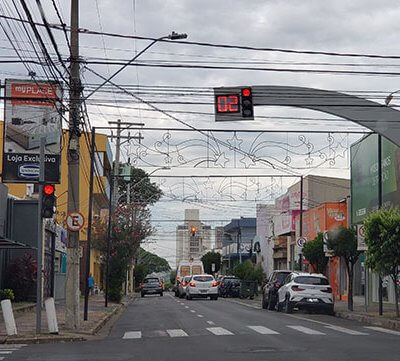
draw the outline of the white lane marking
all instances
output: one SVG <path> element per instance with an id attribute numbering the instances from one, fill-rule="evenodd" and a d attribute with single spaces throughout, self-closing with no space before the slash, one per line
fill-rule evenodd
<path id="1" fill-rule="evenodd" d="M 167 332 L 170 337 L 185 337 L 189 335 L 183 330 L 181 329 L 166 329 Z"/>
<path id="2" fill-rule="evenodd" d="M 369 326 L 365 326 L 364 328 L 376 331 L 399 336 L 400 334 L 400 332 L 398 331 L 387 329 L 381 327 Z"/>
<path id="3" fill-rule="evenodd" d="M 189 309 L 189 306 L 185 306 L 185 308 Z"/>
<path id="4" fill-rule="evenodd" d="M 249 328 L 253 330 L 258 333 L 267 335 L 267 334 L 271 335 L 275 334 L 279 334 L 279 332 L 277 332 L 266 327 L 262 326 L 246 326 Z"/>
<path id="5" fill-rule="evenodd" d="M 361 332 L 357 331 L 342 327 L 338 326 L 324 326 L 329 329 L 330 329 L 347 334 L 352 335 L 368 335 L 368 333 Z"/>
<path id="6" fill-rule="evenodd" d="M 14 351 L 0 351 L 0 354 L 10 354 Z"/>
<path id="7" fill-rule="evenodd" d="M 27 344 L 2 344 L 1 346 L 0 344 L 0 349 L 9 348 L 14 348 L 18 349 L 22 347 L 27 346 Z"/>
<path id="8" fill-rule="evenodd" d="M 125 332 L 124 337 L 123 335 L 123 339 L 138 339 L 142 337 L 142 335 L 141 331 L 128 331 L 130 332 Z"/>
<path id="9" fill-rule="evenodd" d="M 288 327 L 303 333 L 311 335 L 324 335 L 326 334 L 319 331 L 314 330 L 306 327 L 300 326 L 286 326 Z"/>
<path id="10" fill-rule="evenodd" d="M 210 327 L 212 328 L 207 328 L 207 330 L 217 336 L 228 335 L 233 335 L 233 333 L 221 327 Z"/>
<path id="11" fill-rule="evenodd" d="M 0 357 L 0 361 L 4 360 L 4 357 Z"/>
<path id="12" fill-rule="evenodd" d="M 216 324 L 212 321 L 205 321 L 210 325 L 214 325 Z"/>
<path id="13" fill-rule="evenodd" d="M 190 310 L 190 312 L 195 313 L 197 311 L 194 310 Z"/>
<path id="14" fill-rule="evenodd" d="M 203 315 L 199 314 L 198 313 L 197 317 L 201 318 L 205 317 Z"/>

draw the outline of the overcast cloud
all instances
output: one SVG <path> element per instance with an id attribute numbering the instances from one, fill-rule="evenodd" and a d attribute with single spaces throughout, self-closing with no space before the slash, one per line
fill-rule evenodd
<path id="1" fill-rule="evenodd" d="M 84 0 L 81 1 L 80 26 L 87 29 L 122 34 L 157 38 L 175 31 L 188 33 L 188 41 L 274 48 L 352 53 L 399 55 L 400 5 L 397 1 L 361 0 L 345 1 L 299 0 L 238 0 L 234 1 L 196 0 Z M 144 67 L 127 67 L 116 79 L 115 83 L 134 86 L 217 87 L 235 85 L 285 85 L 311 87 L 349 92 L 364 91 L 366 96 L 382 103 L 385 95 L 400 88 L 399 78 L 395 76 L 368 76 L 250 71 Z M 214 48 L 172 43 L 158 43 L 140 58 L 141 62 L 158 61 L 204 61 L 209 65 L 232 66 L 234 62 L 249 60 L 263 62 L 261 67 L 398 72 L 400 61 L 395 59 L 344 58 L 316 55 L 294 54 Z M 151 101 L 183 100 L 207 104 L 156 104 L 162 109 L 205 112 L 209 115 L 175 114 L 180 119 L 196 127 L 228 129 L 292 129 L 355 130 L 361 127 L 348 122 L 281 119 L 260 117 L 334 118 L 328 115 L 306 110 L 283 108 L 256 108 L 256 121 L 241 123 L 214 123 L 212 97 L 210 88 L 206 96 L 176 96 L 140 94 L 142 98 Z M 146 107 L 121 94 L 98 93 L 89 104 L 89 113 L 93 124 L 99 125 L 121 117 L 125 120 L 144 122 L 147 127 L 185 127 L 157 112 L 144 111 Z M 148 41 L 105 37 L 81 34 L 81 57 L 89 61 L 94 57 L 128 59 L 147 45 Z M 255 215 L 255 203 L 246 202 L 226 205 L 220 202 L 216 205 L 202 204 L 201 216 L 205 219 L 228 219 L 242 215 Z M 176 221 L 155 223 L 158 231 L 149 247 L 173 262 Z M 182 219 L 184 208 L 194 205 L 164 199 L 152 209 L 156 220 Z M 27 71 L 20 63 L 2 66 L 2 80 L 7 77 L 25 78 Z M 342 163 L 339 169 L 309 169 L 303 173 L 350 176 Z M 58 22 L 51 0 L 41 0 L 50 23 Z M 1 53 L 5 56 L 15 55 L 1 30 L 0 37 Z M 54 30 L 61 52 L 66 60 L 69 54 L 62 32 Z M 117 70 L 119 66 L 87 65 L 105 76 Z M 69 23 L 69 0 L 56 0 L 66 23 Z M 100 79 L 86 70 L 83 74 L 84 83 L 99 83 Z M 174 170 L 173 174 L 198 174 L 199 170 Z M 3 11 L 13 11 L 11 0 L 3 0 Z M 36 20 L 40 20 L 35 2 L 28 2 Z M 319 147 L 327 141 L 325 135 L 313 141 Z M 115 104 L 139 108 L 142 110 L 117 109 Z M 269 138 L 275 141 L 287 138 L 284 133 Z M 150 144 L 158 139 L 153 132 L 146 141 Z M 215 170 L 201 170 L 201 174 L 220 173 Z M 201 134 L 186 134 L 190 137 L 202 138 Z M 103 103 L 103 107 L 93 106 L 92 102 Z M 136 146 L 132 145 L 126 152 L 133 152 Z M 251 142 L 251 137 L 243 137 L 244 142 Z M 297 63 L 318 63 L 310 66 Z M 286 180 L 286 186 L 296 180 Z M 352 142 L 359 136 L 349 137 Z M 396 97 L 392 103 L 400 104 Z M 194 158 L 197 153 L 188 151 Z M 211 226 L 224 224 L 215 222 Z"/>

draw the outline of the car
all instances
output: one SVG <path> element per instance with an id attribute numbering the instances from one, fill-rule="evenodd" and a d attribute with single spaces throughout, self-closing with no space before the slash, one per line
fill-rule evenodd
<path id="1" fill-rule="evenodd" d="M 191 259 L 187 260 L 183 260 L 179 262 L 176 272 L 176 277 L 174 285 L 173 290 L 175 297 L 179 297 L 179 294 L 178 289 L 181 282 L 184 277 L 187 276 L 199 275 L 204 274 L 204 266 L 202 261 L 200 260 L 195 260 L 191 258 Z"/>
<path id="2" fill-rule="evenodd" d="M 225 276 L 220 279 L 218 287 L 218 292 L 219 296 L 224 297 L 229 297 L 227 296 L 235 297 L 239 297 L 240 291 L 240 279 L 234 276 Z"/>
<path id="3" fill-rule="evenodd" d="M 276 270 L 271 273 L 262 289 L 262 309 L 274 310 L 276 306 L 278 297 L 278 291 L 281 286 L 284 282 L 287 277 L 293 271 L 287 270 Z"/>
<path id="4" fill-rule="evenodd" d="M 191 300 L 194 298 L 205 298 L 210 297 L 211 300 L 218 300 L 218 284 L 215 280 L 213 276 L 205 274 L 202 275 L 198 275 L 192 276 L 189 283 L 186 288 L 186 299 Z"/>
<path id="5" fill-rule="evenodd" d="M 186 295 L 186 288 L 189 282 L 190 282 L 191 276 L 187 276 L 185 277 L 184 277 L 178 286 L 178 297 L 180 298 L 184 298 Z"/>
<path id="6" fill-rule="evenodd" d="M 143 281 L 140 288 L 141 288 L 141 297 L 143 297 L 148 294 L 158 294 L 163 297 L 163 290 L 162 285 L 160 281 L 157 277 L 146 277 Z"/>
<path id="7" fill-rule="evenodd" d="M 278 291 L 278 301 L 277 308 L 279 312 L 283 310 L 287 313 L 292 313 L 294 308 L 315 311 L 322 311 L 328 314 L 334 315 L 334 300 L 331 287 L 328 280 L 324 275 L 315 273 L 292 272 L 286 279 L 283 285 Z"/>

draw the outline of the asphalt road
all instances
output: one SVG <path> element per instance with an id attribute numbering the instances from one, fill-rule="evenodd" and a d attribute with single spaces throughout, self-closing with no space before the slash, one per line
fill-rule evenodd
<path id="1" fill-rule="evenodd" d="M 123 361 L 129 360 L 142 361 L 218 361 L 270 361 L 281 360 L 312 361 L 316 360 L 331 361 L 400 361 L 400 332 L 378 328 L 372 329 L 360 323 L 323 315 L 311 315 L 296 313 L 290 315 L 258 309 L 240 304 L 233 300 L 196 300 L 188 301 L 178 299 L 167 293 L 163 297 L 150 296 L 136 300 L 126 310 L 114 325 L 109 336 L 104 339 L 77 343 L 61 344 L 30 345 L 19 347 L 0 345 L 0 360 L 9 361 Z"/>

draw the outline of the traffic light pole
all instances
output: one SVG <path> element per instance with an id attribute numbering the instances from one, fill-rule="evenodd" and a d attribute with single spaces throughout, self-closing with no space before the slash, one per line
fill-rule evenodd
<path id="1" fill-rule="evenodd" d="M 45 179 L 45 146 L 46 138 L 41 136 L 40 142 L 39 175 L 39 190 L 38 205 L 37 209 L 38 213 L 38 219 L 37 242 L 37 264 L 36 297 L 36 333 L 40 335 L 41 329 L 41 322 L 42 300 L 42 280 L 43 258 L 43 229 L 42 206 L 43 190 L 43 186 Z"/>

